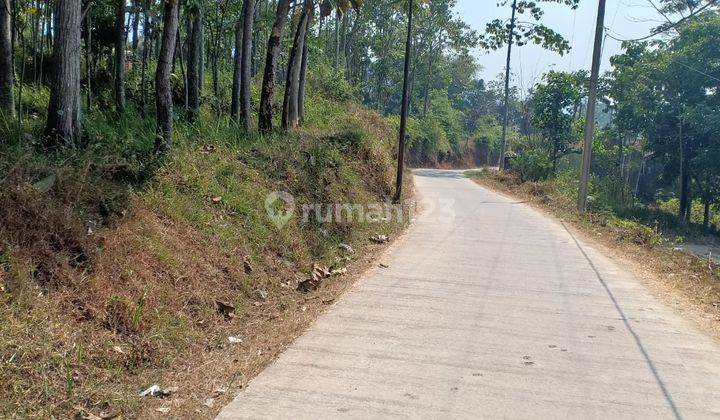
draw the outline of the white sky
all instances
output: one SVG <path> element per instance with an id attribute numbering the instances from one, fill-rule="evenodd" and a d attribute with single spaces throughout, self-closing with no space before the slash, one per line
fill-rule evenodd
<path id="1" fill-rule="evenodd" d="M 592 48 L 598 4 L 598 0 L 581 0 L 579 8 L 573 12 L 569 7 L 550 3 L 541 4 L 545 12 L 543 23 L 563 35 L 571 44 L 573 50 L 564 56 L 544 50 L 538 45 L 529 44 L 519 48 L 514 47 L 511 66 L 513 75 L 512 83 L 526 90 L 539 81 L 543 73 L 553 69 L 565 71 L 584 69 L 590 70 L 592 55 Z M 618 38 L 637 38 L 649 34 L 653 28 L 665 21 L 656 11 L 649 0 L 607 0 L 605 26 L 612 30 L 611 34 Z M 456 12 L 458 16 L 475 30 L 482 34 L 487 22 L 496 19 L 510 19 L 510 6 L 497 7 L 498 0 L 457 0 Z M 482 68 L 479 76 L 487 80 L 495 79 L 504 71 L 506 54 L 506 50 L 487 53 L 483 50 L 477 50 L 475 54 Z M 620 42 L 605 37 L 602 72 L 610 69 L 609 58 L 621 51 Z"/>

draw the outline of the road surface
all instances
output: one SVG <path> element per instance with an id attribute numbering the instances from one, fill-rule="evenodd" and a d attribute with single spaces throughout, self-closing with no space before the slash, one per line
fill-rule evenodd
<path id="1" fill-rule="evenodd" d="M 482 188 L 454 171 L 416 170 L 415 183 L 427 210 L 382 259 L 390 268 L 373 268 L 332 308 L 221 412 L 219 419 L 258 418 L 297 419 L 352 418 L 498 418 L 720 418 L 720 345 L 659 302 L 628 272 L 572 236 L 561 224 L 524 205 Z"/>

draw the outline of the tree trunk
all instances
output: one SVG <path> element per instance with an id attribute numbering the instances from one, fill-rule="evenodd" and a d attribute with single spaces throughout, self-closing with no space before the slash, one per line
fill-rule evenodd
<path id="1" fill-rule="evenodd" d="M 40 1 L 35 1 L 33 5 L 35 12 L 30 18 L 31 24 L 31 41 L 33 68 L 33 72 L 34 84 L 37 85 L 38 83 L 37 74 L 38 76 L 38 50 L 37 46 L 38 34 L 38 27 L 40 24 Z M 4 4 L 0 3 L 0 7 L 4 8 Z"/>
<path id="2" fill-rule="evenodd" d="M 276 16 L 267 45 L 266 61 L 261 92 L 261 100 L 259 114 L 259 128 L 261 132 L 266 133 L 272 132 L 273 103 L 273 99 L 275 84 L 275 76 L 281 44 L 282 30 L 285 24 L 290 5 L 291 0 L 278 0 Z"/>
<path id="3" fill-rule="evenodd" d="M 231 116 L 232 120 L 239 124 L 240 120 L 240 96 L 242 51 L 243 23 L 243 18 L 241 17 L 236 20 L 235 30 L 234 45 L 233 72 L 233 76 L 231 100 Z"/>
<path id="4" fill-rule="evenodd" d="M 311 19 L 308 19 L 306 23 L 307 27 L 305 33 L 305 39 L 303 43 L 303 47 L 301 65 L 298 96 L 298 125 L 303 125 L 305 118 L 305 90 L 307 73 L 308 57 L 308 44 L 307 39 L 309 35 L 311 23 Z"/>
<path id="5" fill-rule="evenodd" d="M 341 18 L 338 11 L 336 9 L 336 15 L 334 29 L 334 34 L 335 38 L 334 43 L 334 58 L 335 68 L 339 68 L 340 43 L 340 24 Z"/>
<path id="6" fill-rule="evenodd" d="M 90 6 L 86 15 L 86 26 L 87 32 L 85 53 L 86 69 L 86 75 L 87 79 L 86 84 L 86 95 L 87 109 L 90 109 L 92 106 L 92 33 L 91 6 Z"/>
<path id="7" fill-rule="evenodd" d="M 10 6 L 10 0 L 0 0 L 0 113 L 7 117 L 11 118 L 15 116 L 15 109 L 13 93 L 14 75 L 12 56 L 12 30 Z"/>
<path id="8" fill-rule="evenodd" d="M 115 42 L 114 49 L 115 47 L 115 75 L 114 79 L 115 89 L 115 100 L 116 110 L 119 114 L 123 114 L 126 105 L 125 84 L 125 45 L 126 41 L 125 28 L 125 14 L 126 4 L 125 0 L 117 0 L 116 11 Z"/>
<path id="9" fill-rule="evenodd" d="M 199 117 L 200 107 L 201 85 L 202 82 L 201 77 L 202 70 L 201 69 L 203 58 L 202 54 L 203 34 L 203 15 L 202 5 L 198 3 L 197 9 L 193 11 L 192 20 L 192 27 L 188 55 L 187 78 L 188 76 L 188 104 L 189 106 L 188 117 L 191 122 L 196 122 Z"/>
<path id="10" fill-rule="evenodd" d="M 183 85 L 184 110 L 187 115 L 189 108 L 189 98 L 188 81 L 188 77 L 185 71 L 184 66 L 184 61 L 185 61 L 182 44 L 180 40 L 181 36 L 179 26 L 176 35 L 176 45 L 174 54 L 173 65 L 178 58 Z M 174 67 L 173 70 L 174 73 Z"/>
<path id="11" fill-rule="evenodd" d="M 150 36 L 151 32 L 149 14 L 149 10 L 150 4 L 149 0 L 146 0 L 144 5 L 143 18 L 143 45 L 141 69 L 141 111 L 144 118 L 146 115 L 147 93 L 147 64 L 149 57 L 149 48 L 151 44 Z"/>
<path id="12" fill-rule="evenodd" d="M 354 43 L 356 42 L 357 32 L 359 30 L 360 16 L 360 10 L 362 9 L 357 9 L 356 13 L 353 19 L 353 23 L 348 35 L 347 34 L 345 45 L 345 56 L 346 74 L 346 78 L 349 82 L 353 80 L 356 73 L 353 66 L 354 50 Z"/>
<path id="13" fill-rule="evenodd" d="M 687 152 L 686 142 L 683 136 L 683 122 L 681 117 L 679 125 L 679 132 L 678 136 L 680 145 L 680 154 L 679 158 L 680 164 L 680 195 L 679 212 L 678 217 L 682 225 L 688 222 L 688 210 L 691 206 L 689 198 L 690 192 L 690 175 Z"/>
<path id="14" fill-rule="evenodd" d="M 170 76 L 171 76 L 171 69 L 178 25 L 178 4 L 179 0 L 165 0 L 164 11 L 164 23 L 161 43 L 155 78 L 156 94 L 156 106 L 158 134 L 156 141 L 155 148 L 157 153 L 165 153 L 172 147 L 173 125 L 173 113 L 172 96 Z"/>
<path id="15" fill-rule="evenodd" d="M 259 38 L 261 33 L 261 27 L 265 25 L 253 25 L 253 40 L 251 50 L 251 78 L 255 77 L 257 73 L 258 69 L 258 51 L 259 51 L 257 42 L 254 41 Z M 261 0 L 256 0 L 255 5 L 255 13 L 253 19 L 254 23 L 259 19 L 262 7 Z"/>
<path id="16" fill-rule="evenodd" d="M 347 58 L 346 54 L 347 50 L 347 38 L 348 14 L 348 10 L 345 10 L 342 17 L 341 24 L 340 54 L 341 65 L 343 69 L 347 69 Z"/>
<path id="17" fill-rule="evenodd" d="M 39 50 L 40 55 L 39 70 L 39 75 L 38 79 L 40 84 L 44 84 L 44 76 L 43 67 L 45 55 L 46 37 L 46 30 L 50 25 L 49 19 L 50 21 L 51 11 L 50 13 L 51 8 L 49 4 L 45 4 L 44 9 L 45 9 L 44 14 L 43 24 L 42 24 L 40 41 Z"/>
<path id="18" fill-rule="evenodd" d="M 282 126 L 285 131 L 298 125 L 299 114 L 298 111 L 298 99 L 300 78 L 302 62 L 302 54 L 304 47 L 305 34 L 309 17 L 309 7 L 312 7 L 312 0 L 305 0 L 305 6 L 301 14 L 288 61 L 288 68 L 286 76 L 285 92 L 283 104 L 282 121 Z"/>
<path id="19" fill-rule="evenodd" d="M 80 139 L 81 133 L 80 79 L 81 27 L 81 0 L 55 0 L 55 10 L 56 26 L 54 31 L 55 37 L 53 52 L 54 60 L 54 70 L 51 84 L 47 123 L 45 130 L 49 146 L 73 145 Z"/>
<path id="20" fill-rule="evenodd" d="M 52 5 L 47 4 L 48 12 L 47 17 L 48 21 L 46 27 L 46 35 L 47 47 L 48 51 L 52 50 L 53 46 L 53 34 L 55 30 L 54 16 L 53 15 L 54 13 Z"/>
<path id="21" fill-rule="evenodd" d="M 133 61 L 136 61 L 136 57 L 138 46 L 139 41 L 138 37 L 139 33 L 139 23 L 140 13 L 138 4 L 138 0 L 133 0 L 133 12 L 132 35 L 132 41 Z"/>
<path id="22" fill-rule="evenodd" d="M 240 99 L 240 121 L 243 127 L 246 131 L 250 131 L 252 118 L 251 99 L 252 67 L 253 31 L 254 25 L 255 9 L 257 0 L 245 0 L 243 7 L 243 25 L 242 48 L 241 60 Z"/>

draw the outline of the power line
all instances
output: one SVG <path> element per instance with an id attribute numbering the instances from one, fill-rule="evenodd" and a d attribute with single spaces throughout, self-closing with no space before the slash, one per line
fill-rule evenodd
<path id="1" fill-rule="evenodd" d="M 682 66 L 687 68 L 698 73 L 716 81 L 720 82 L 720 78 L 715 77 L 709 74 L 703 72 L 683 63 L 684 62 L 679 61 L 675 61 Z"/>
<path id="2" fill-rule="evenodd" d="M 681 24 L 690 19 L 696 16 L 707 9 L 718 4 L 719 0 L 709 0 L 707 3 L 690 14 L 682 18 L 675 22 L 670 21 L 667 16 L 663 14 L 658 10 L 666 20 L 669 25 L 640 38 L 632 39 L 624 39 L 615 37 L 610 35 L 610 38 L 620 42 L 636 42 L 646 40 L 662 34 L 676 28 Z M 608 31 L 616 32 L 606 27 L 605 29 Z M 654 3 L 650 1 L 651 5 L 655 7 Z"/>
<path id="3" fill-rule="evenodd" d="M 697 69 L 677 60 L 675 60 L 675 62 L 688 69 L 716 81 L 720 82 L 720 78 L 718 78 L 714 76 Z M 618 41 L 624 41 L 624 40 L 617 38 L 613 36 L 608 32 L 606 32 L 605 36 Z M 605 29 L 608 31 L 612 31 L 611 29 L 607 28 Z"/>

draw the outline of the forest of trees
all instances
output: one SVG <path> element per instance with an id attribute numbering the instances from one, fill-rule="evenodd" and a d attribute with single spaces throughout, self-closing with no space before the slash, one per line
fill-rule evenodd
<path id="1" fill-rule="evenodd" d="M 23 95 L 32 89 L 48 88 L 49 98 L 43 140 L 47 147 L 83 145 L 83 112 L 112 111 L 117 115 L 135 111 L 145 118 L 156 117 L 159 137 L 155 151 L 163 152 L 172 146 L 172 120 L 182 119 L 190 123 L 203 123 L 202 119 L 228 116 L 245 131 L 271 132 L 277 125 L 285 131 L 302 123 L 307 76 L 322 78 L 328 94 L 341 98 L 362 98 L 367 104 L 391 114 L 398 112 L 404 50 L 395 41 L 404 33 L 406 3 L 391 1 L 330 0 L 182 1 L 39 1 L 7 0 L 0 16 L 3 30 L 2 107 L 5 119 L 16 117 L 21 131 L 29 110 Z M 449 101 L 458 105 L 466 87 L 470 87 L 477 67 L 468 50 L 476 44 L 476 35 L 452 15 L 453 1 L 436 1 L 419 5 L 414 43 L 412 86 L 414 101 L 419 109 L 413 114 L 425 116 L 434 105 Z M 282 109 L 275 103 L 276 86 L 282 86 Z M 213 117 L 201 115 L 202 106 L 212 109 Z M 154 116 L 150 105 L 154 97 Z M 438 93 L 448 91 L 444 98 Z"/>
<path id="2" fill-rule="evenodd" d="M 601 77 L 599 89 L 600 113 L 593 149 L 594 196 L 597 206 L 618 209 L 632 207 L 638 202 L 658 204 L 676 214 L 681 224 L 694 222 L 717 226 L 718 188 L 720 184 L 720 169 L 717 158 L 720 154 L 720 101 L 717 94 L 720 83 L 720 46 L 717 42 L 720 20 L 716 2 L 666 0 L 660 10 L 668 17 L 668 24 L 659 27 L 653 40 L 623 40 L 623 52 L 611 58 L 612 70 Z M 550 71 L 521 99 L 516 97 L 511 113 L 517 134 L 513 150 L 514 166 L 529 179 L 539 180 L 558 176 L 559 165 L 575 178 L 584 122 L 584 108 L 587 102 L 587 71 L 569 72 Z"/>
<path id="3" fill-rule="evenodd" d="M 0 13 L 0 101 L 6 135 L 22 141 L 29 132 L 43 150 L 88 144 L 83 129 L 95 115 L 155 121 L 156 135 L 147 156 L 162 155 L 173 147 L 173 125 L 222 122 L 250 135 L 289 130 L 304 123 L 308 78 L 321 94 L 340 100 L 355 99 L 393 118 L 400 113 L 403 69 L 407 1 L 381 0 L 210 0 L 98 0 L 76 1 L 4 0 Z M 549 72 L 526 93 L 512 86 L 511 48 L 544 48 L 563 55 L 571 48 L 564 36 L 542 24 L 544 4 L 558 1 L 503 1 L 497 7 L 510 18 L 491 21 L 483 34 L 473 30 L 454 13 L 455 0 L 436 0 L 416 3 L 410 67 L 410 103 L 407 141 L 411 164 L 466 165 L 493 164 L 507 155 L 525 176 L 535 179 L 558 176 L 580 151 L 586 101 L 588 72 Z M 694 199 L 703 203 L 704 224 L 710 225 L 718 198 L 718 69 L 718 7 L 715 1 L 662 0 L 658 10 L 669 20 L 648 39 L 624 42 L 624 53 L 612 58 L 613 69 L 602 77 L 599 96 L 602 102 L 593 173 L 603 194 L 611 196 L 613 205 L 625 205 L 636 199 L 678 198 L 678 213 L 689 222 Z M 477 48 L 508 50 L 507 71 L 495 80 L 481 80 L 477 75 L 482 63 L 472 52 Z M 569 14 L 579 1 L 563 0 Z"/>

